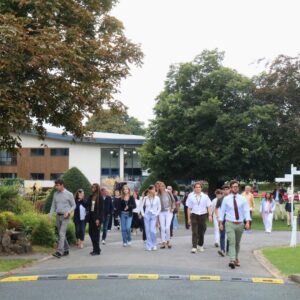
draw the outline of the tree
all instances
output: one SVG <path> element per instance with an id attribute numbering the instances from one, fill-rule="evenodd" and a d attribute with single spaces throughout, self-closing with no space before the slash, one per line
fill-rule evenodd
<path id="1" fill-rule="evenodd" d="M 87 122 L 86 127 L 91 131 L 109 132 L 114 133 L 124 134 L 143 135 L 145 134 L 144 123 L 140 121 L 134 117 L 130 117 L 127 112 L 127 107 L 122 109 L 114 110 L 103 110 L 96 114 L 91 117 Z"/>
<path id="2" fill-rule="evenodd" d="M 112 98 L 120 81 L 129 74 L 129 66 L 132 62 L 140 66 L 142 57 L 141 49 L 125 37 L 122 23 L 108 14 L 117 1 L 113 0 L 15 0 L 13 1 L 1 1 L 0 8 L 0 44 L 1 50 L 0 63 L 1 67 L 0 74 L 1 83 L 0 88 L 0 148 L 13 150 L 15 146 L 21 146 L 18 134 L 25 131 L 35 130 L 41 138 L 45 137 L 45 123 L 58 127 L 62 127 L 65 132 L 69 132 L 77 137 L 81 137 L 87 132 L 82 124 L 83 118 L 98 111 L 104 106 L 113 107 L 120 104 Z"/>
<path id="3" fill-rule="evenodd" d="M 256 85 L 255 95 L 264 105 L 273 104 L 275 107 L 274 126 L 267 128 L 265 134 L 265 138 L 269 140 L 270 148 L 272 149 L 270 159 L 274 167 L 273 177 L 277 174 L 283 174 L 289 171 L 291 162 L 300 167 L 300 155 L 299 151 L 300 145 L 300 61 L 300 55 L 292 57 L 280 55 L 268 64 L 266 70 L 253 79 Z"/>
<path id="4" fill-rule="evenodd" d="M 147 140 L 142 150 L 143 163 L 159 176 L 171 179 L 202 179 L 209 182 L 209 193 L 213 196 L 213 191 L 222 182 L 233 178 L 242 179 L 254 178 L 261 179 L 270 174 L 272 169 L 270 165 L 270 148 L 264 134 L 270 128 L 276 125 L 273 117 L 277 113 L 273 104 L 262 104 L 254 96 L 255 86 L 250 79 L 222 65 L 224 53 L 216 50 L 211 51 L 205 50 L 191 62 L 171 66 L 163 92 L 158 96 L 155 108 L 155 118 L 150 125 L 147 136 Z"/>

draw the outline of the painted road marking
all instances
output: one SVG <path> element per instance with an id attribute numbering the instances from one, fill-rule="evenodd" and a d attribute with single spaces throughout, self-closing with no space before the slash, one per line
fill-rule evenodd
<path id="1" fill-rule="evenodd" d="M 190 275 L 190 281 L 220 281 L 221 279 L 221 277 L 219 276 L 208 276 L 194 275 Z"/>
<path id="2" fill-rule="evenodd" d="M 69 274 L 67 278 L 67 280 L 94 280 L 98 279 L 98 274 Z"/>
<path id="3" fill-rule="evenodd" d="M 0 283 L 15 282 L 37 281 L 52 280 L 92 280 L 115 279 L 140 280 L 176 280 L 199 281 L 217 281 L 244 282 L 266 284 L 287 284 L 281 279 L 272 278 L 254 277 L 250 278 L 230 277 L 215 276 L 205 275 L 186 275 L 148 274 L 69 274 L 65 275 L 65 274 L 58 275 L 52 274 L 54 275 L 45 275 L 23 276 L 13 276 L 0 279 Z"/>
<path id="4" fill-rule="evenodd" d="M 284 284 L 284 280 L 280 279 L 268 278 L 252 278 L 252 282 L 255 283 L 262 283 L 277 284 Z"/>
<path id="5" fill-rule="evenodd" d="M 0 280 L 0 282 L 12 282 L 29 281 L 37 281 L 39 276 L 15 276 L 11 277 L 8 277 Z"/>
<path id="6" fill-rule="evenodd" d="M 159 275 L 157 274 L 128 274 L 128 279 L 131 280 L 157 280 L 159 279 Z"/>

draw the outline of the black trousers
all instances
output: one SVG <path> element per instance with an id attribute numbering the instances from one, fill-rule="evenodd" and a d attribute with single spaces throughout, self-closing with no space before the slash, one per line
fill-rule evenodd
<path id="1" fill-rule="evenodd" d="M 85 220 L 80 220 L 75 222 L 74 221 L 75 227 L 75 233 L 77 241 L 79 238 L 82 241 L 84 241 L 85 234 L 85 230 L 86 224 Z"/>
<path id="2" fill-rule="evenodd" d="M 92 218 L 89 223 L 89 234 L 92 242 L 93 248 L 93 252 L 99 254 L 101 250 L 100 247 L 100 231 L 101 225 L 98 226 L 97 227 L 95 222 Z"/>
<path id="3" fill-rule="evenodd" d="M 184 205 L 184 210 L 185 222 L 185 226 L 187 230 L 188 228 L 189 230 L 190 226 L 188 223 L 188 207 Z"/>
<path id="4" fill-rule="evenodd" d="M 191 213 L 192 235 L 192 240 L 193 248 L 197 248 L 197 245 L 202 246 L 203 246 L 204 242 L 204 235 L 206 231 L 207 227 L 206 222 L 207 218 L 207 214 L 199 215 Z"/>

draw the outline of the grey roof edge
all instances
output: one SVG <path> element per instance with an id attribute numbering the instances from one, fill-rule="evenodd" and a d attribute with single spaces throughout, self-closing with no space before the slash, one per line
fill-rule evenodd
<path id="1" fill-rule="evenodd" d="M 131 138 L 133 139 L 115 138 L 101 138 L 85 137 L 81 139 L 75 138 L 73 136 L 60 134 L 59 133 L 47 132 L 46 137 L 46 139 L 50 139 L 63 141 L 70 142 L 89 144 L 100 144 L 121 145 L 143 145 L 145 141 L 145 139 Z M 22 133 L 23 135 L 32 136 L 37 136 L 37 135 L 34 131 L 30 132 Z"/>

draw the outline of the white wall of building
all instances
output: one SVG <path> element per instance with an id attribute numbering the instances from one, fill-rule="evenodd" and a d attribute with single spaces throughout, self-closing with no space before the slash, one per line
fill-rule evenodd
<path id="1" fill-rule="evenodd" d="M 69 148 L 69 168 L 76 167 L 81 170 L 81 171 L 88 179 L 92 183 L 100 183 L 101 159 L 100 145 L 71 144 Z"/>

